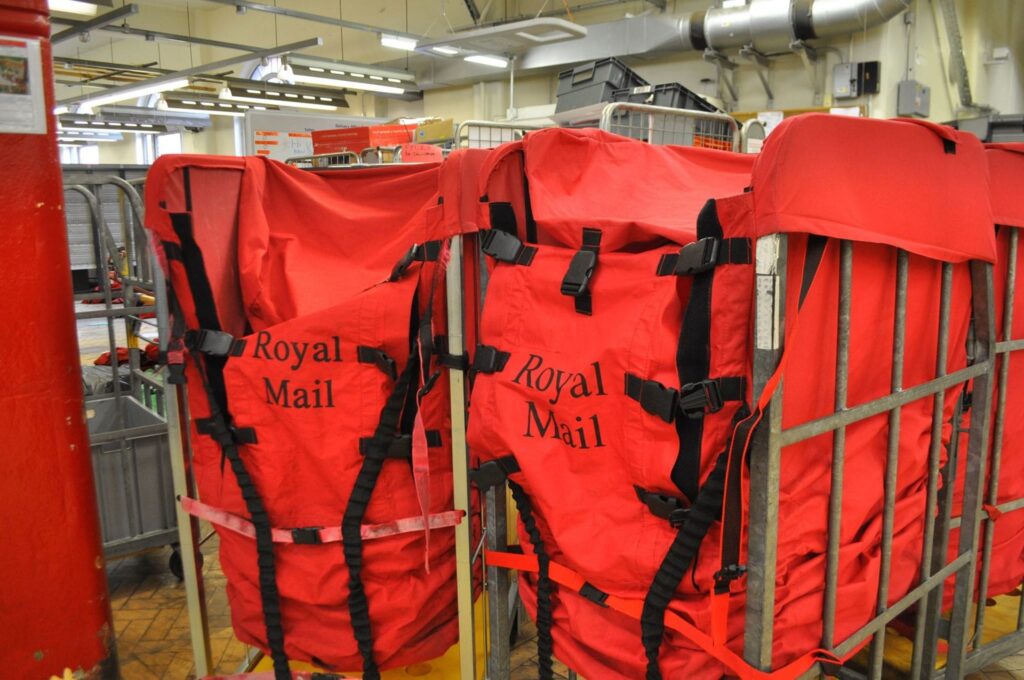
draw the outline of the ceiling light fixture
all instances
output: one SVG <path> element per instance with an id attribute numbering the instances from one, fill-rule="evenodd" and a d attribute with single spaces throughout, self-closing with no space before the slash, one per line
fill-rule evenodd
<path id="1" fill-rule="evenodd" d="M 76 0 L 48 0 L 47 6 L 51 12 L 60 12 L 91 16 L 95 16 L 98 11 L 97 5 Z"/>
<path id="2" fill-rule="evenodd" d="M 465 61 L 499 68 L 506 68 L 509 63 L 507 59 L 501 57 L 479 54 L 481 55 L 471 55 L 464 58 Z"/>
<path id="3" fill-rule="evenodd" d="M 417 48 L 418 41 L 412 38 L 403 36 L 381 33 L 380 36 L 380 43 L 382 46 L 405 51 L 413 51 Z"/>
<path id="4" fill-rule="evenodd" d="M 209 102 L 193 99 L 183 99 L 171 97 L 162 97 L 157 104 L 157 109 L 162 111 L 235 117 L 243 117 L 246 111 L 253 110 L 280 110 L 276 107 L 259 106 L 250 104 L 217 101 L 213 108 L 206 106 Z"/>
<path id="5" fill-rule="evenodd" d="M 337 71 L 331 70 L 329 75 L 320 70 L 304 66 L 293 65 L 291 77 L 295 82 L 332 87 L 383 93 L 388 94 L 405 94 L 406 89 L 393 85 L 385 85 L 378 82 L 370 82 L 370 78 L 381 82 L 385 76 L 372 75 L 368 77 L 365 73 Z M 339 75 L 344 74 L 348 77 L 342 78 L 332 77 L 336 72 Z"/>
<path id="6" fill-rule="evenodd" d="M 433 46 L 431 49 L 436 52 L 448 56 L 453 56 L 459 53 L 459 49 L 449 46 L 441 45 L 439 46 Z"/>
<path id="7" fill-rule="evenodd" d="M 125 89 L 118 89 L 114 92 L 92 96 L 80 102 L 78 110 L 79 113 L 92 113 L 95 108 L 111 103 L 138 98 L 171 90 L 180 89 L 188 86 L 190 82 L 188 78 L 182 78 L 151 85 L 141 84 L 137 87 Z"/>
<path id="8" fill-rule="evenodd" d="M 271 90 L 255 91 L 259 94 L 253 94 L 253 90 L 246 88 L 243 94 L 239 94 L 233 87 L 226 87 L 220 90 L 219 98 L 225 100 L 235 102 L 242 102 L 275 106 L 326 111 L 336 111 L 338 107 L 332 104 L 314 103 L 280 97 L 282 93 Z"/>

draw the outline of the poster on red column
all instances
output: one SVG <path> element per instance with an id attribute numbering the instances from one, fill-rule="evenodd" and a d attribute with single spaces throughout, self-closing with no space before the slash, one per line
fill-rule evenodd
<path id="1" fill-rule="evenodd" d="M 29 134 L 46 134 L 46 116 L 39 40 L 0 35 L 0 133 Z"/>

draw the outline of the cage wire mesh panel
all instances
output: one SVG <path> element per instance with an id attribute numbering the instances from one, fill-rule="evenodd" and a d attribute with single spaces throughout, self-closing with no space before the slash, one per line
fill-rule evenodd
<path id="1" fill-rule="evenodd" d="M 493 148 L 505 143 L 520 140 L 528 131 L 542 129 L 542 126 L 537 126 L 476 120 L 468 120 L 459 124 L 455 134 L 455 140 L 456 148 L 478 148 L 482 149 Z"/>
<path id="2" fill-rule="evenodd" d="M 737 122 L 728 115 L 649 105 L 618 102 L 607 105 L 602 111 L 599 127 L 606 131 L 660 145 L 678 145 L 732 151 L 738 150 L 739 130 Z"/>

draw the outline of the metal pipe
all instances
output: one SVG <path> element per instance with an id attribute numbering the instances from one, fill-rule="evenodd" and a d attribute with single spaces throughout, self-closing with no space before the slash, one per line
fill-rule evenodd
<path id="1" fill-rule="evenodd" d="M 837 605 L 836 601 L 838 584 L 845 459 L 846 425 L 839 425 L 833 434 L 831 480 L 829 499 L 826 574 L 823 613 L 823 644 L 826 649 L 833 648 L 835 641 L 835 629 Z M 851 309 L 853 247 L 850 241 L 841 241 L 838 306 L 837 346 L 835 397 L 835 413 L 841 413 L 847 409 L 847 399 Z"/>
<path id="2" fill-rule="evenodd" d="M 876 603 L 876 614 L 883 615 L 888 607 L 889 583 L 892 565 L 892 549 L 894 526 L 898 466 L 900 447 L 901 406 L 896 406 L 889 414 L 887 450 L 883 490 L 884 495 L 880 574 Z M 905 351 L 907 291 L 908 254 L 900 249 L 897 253 L 896 296 L 892 358 L 891 393 L 902 391 Z M 882 626 L 872 640 L 870 652 L 871 676 L 881 679 L 886 629 Z"/>
<path id="3" fill-rule="evenodd" d="M 927 496 L 925 514 L 925 528 L 921 569 L 921 581 L 926 582 L 934 572 L 933 560 L 936 546 L 946 546 L 944 537 L 936 537 L 936 519 L 938 500 L 940 471 L 942 464 L 943 415 L 945 408 L 945 390 L 934 393 L 928 464 Z M 936 628 L 941 606 L 942 589 L 929 592 L 923 606 L 919 607 L 917 614 L 911 668 L 911 677 L 925 677 L 922 668 L 928 668 L 929 675 L 935 668 L 936 638 L 927 634 L 928 630 Z M 949 337 L 948 331 L 950 314 L 953 266 L 944 262 L 941 266 L 941 276 L 937 349 L 935 377 L 943 377 L 947 372 Z M 938 552 L 944 556 L 945 547 L 941 547 Z"/>
<path id="4" fill-rule="evenodd" d="M 80 35 L 84 35 L 94 28 L 100 28 L 129 15 L 137 13 L 139 9 L 137 4 L 132 3 L 85 21 L 77 22 L 68 28 L 55 34 L 51 39 L 52 44 L 56 45 Z"/>

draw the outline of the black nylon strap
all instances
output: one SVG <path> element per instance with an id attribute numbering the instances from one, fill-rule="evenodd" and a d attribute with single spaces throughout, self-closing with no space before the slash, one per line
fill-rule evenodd
<path id="1" fill-rule="evenodd" d="M 539 680 L 553 680 L 553 642 L 551 630 L 553 624 L 552 609 L 553 583 L 549 577 L 550 557 L 545 548 L 533 511 L 532 503 L 523 488 L 518 484 L 509 480 L 509 487 L 530 541 L 538 560 L 536 625 L 537 629 L 538 676 Z"/>
<path id="2" fill-rule="evenodd" d="M 379 680 L 380 672 L 374 657 L 372 628 L 369 616 L 369 606 L 362 580 L 362 545 L 361 526 L 391 441 L 394 439 L 413 380 L 419 369 L 419 358 L 413 351 L 406 366 L 398 377 L 394 387 L 382 409 L 378 423 L 350 495 L 342 520 L 342 537 L 343 551 L 349 575 L 349 591 L 348 606 L 354 634 L 363 662 L 363 676 L 368 680 Z"/>
<path id="3" fill-rule="evenodd" d="M 536 243 L 538 239 L 537 234 L 537 225 L 533 213 L 527 172 L 525 170 L 525 158 L 523 158 L 523 170 L 522 174 L 524 207 L 525 213 L 525 234 L 527 243 Z"/>
<path id="4" fill-rule="evenodd" d="M 507 202 L 494 202 L 488 204 L 491 228 L 502 231 L 514 236 L 517 235 L 518 227 L 515 213 L 512 204 Z"/>
<path id="5" fill-rule="evenodd" d="M 171 241 L 161 241 L 165 256 L 168 260 L 182 262 L 183 258 L 182 250 L 178 244 Z"/>
<path id="6" fill-rule="evenodd" d="M 818 268 L 821 262 L 827 242 L 827 238 L 819 235 L 810 234 L 807 239 L 807 243 L 802 280 L 798 304 L 802 306 Z"/>
<path id="7" fill-rule="evenodd" d="M 625 378 L 625 394 L 632 399 L 638 401 L 644 410 L 670 423 L 675 421 L 680 413 L 689 418 L 700 418 L 706 413 L 713 413 L 721 410 L 725 402 L 745 400 L 745 378 L 738 376 L 714 378 L 683 385 L 680 390 L 668 387 L 656 381 L 643 379 L 633 374 L 626 373 Z"/>
<path id="8" fill-rule="evenodd" d="M 560 292 L 564 295 L 574 297 L 574 306 L 577 313 L 592 315 L 592 301 L 589 283 L 596 268 L 602 233 L 599 229 L 591 228 L 582 228 L 582 248 L 573 256 L 568 269 L 561 283 Z"/>
<path id="9" fill-rule="evenodd" d="M 751 240 L 747 238 L 736 238 L 720 239 L 712 237 L 704 237 L 681 248 L 678 253 L 666 254 L 660 258 L 656 272 L 657 276 L 680 275 L 692 275 L 708 271 L 718 265 L 731 264 L 750 264 L 752 260 L 752 247 Z"/>
<path id="10" fill-rule="evenodd" d="M 412 435 L 405 434 L 393 436 L 383 453 L 384 457 L 388 459 L 410 459 L 412 451 Z M 361 456 L 380 455 L 382 452 L 374 448 L 373 437 L 360 438 L 359 448 Z M 441 432 L 437 430 L 426 430 L 427 446 L 431 448 L 436 448 L 442 446 L 442 439 Z"/>
<path id="11" fill-rule="evenodd" d="M 227 357 L 193 353 L 192 356 L 202 380 L 209 404 L 210 435 L 220 444 L 224 458 L 228 461 L 235 476 L 255 531 L 259 586 L 267 643 L 273 662 L 275 680 L 290 680 L 292 676 L 284 646 L 284 632 L 282 623 L 279 592 L 277 587 L 273 544 L 270 520 L 254 482 L 239 453 L 229 423 L 226 391 L 222 374 Z M 185 269 L 200 328 L 217 331 L 221 330 L 211 286 L 208 278 L 202 253 L 194 237 L 191 213 L 170 213 L 170 221 L 181 245 L 181 261 Z M 183 171 L 187 206 L 191 210 L 191 194 L 188 167 Z"/>
<path id="12" fill-rule="evenodd" d="M 723 452 L 719 457 L 714 468 L 701 488 L 684 524 L 675 537 L 658 570 L 646 595 L 641 615 L 641 637 L 648 663 L 646 673 L 647 680 L 661 680 L 662 676 L 658 663 L 665 628 L 664 619 L 665 612 L 686 571 L 691 567 L 700 545 L 721 510 L 728 459 L 728 452 Z"/>
<path id="13" fill-rule="evenodd" d="M 680 333 L 677 349 L 676 364 L 680 385 L 700 383 L 709 378 L 710 362 L 710 334 L 712 289 L 714 268 L 694 275 L 689 298 Z M 672 480 L 684 495 L 691 500 L 696 498 L 700 477 L 701 450 L 703 431 L 703 418 L 676 418 L 675 422 L 679 443 L 679 452 L 671 473 Z M 719 240 L 723 237 L 722 228 L 718 220 L 715 200 L 711 200 L 706 203 L 697 220 L 698 239 L 710 237 Z"/>
<path id="14" fill-rule="evenodd" d="M 581 596 L 602 607 L 607 608 L 608 606 L 606 602 L 609 596 L 606 592 L 600 590 L 588 582 L 584 582 L 579 591 L 578 591 Z"/>
<path id="15" fill-rule="evenodd" d="M 236 444 L 246 444 L 248 445 L 257 444 L 258 440 L 254 429 L 249 427 L 239 428 L 230 424 L 226 425 L 219 420 L 211 418 L 193 419 L 197 432 L 216 438 L 221 437 L 230 437 L 229 442 Z"/>
<path id="16" fill-rule="evenodd" d="M 397 370 L 395 360 L 391 357 L 383 350 L 376 348 L 365 346 L 357 346 L 356 350 L 357 354 L 357 360 L 359 363 L 375 365 L 391 379 L 394 380 L 397 378 Z"/>

